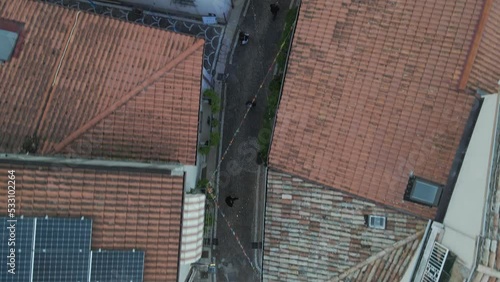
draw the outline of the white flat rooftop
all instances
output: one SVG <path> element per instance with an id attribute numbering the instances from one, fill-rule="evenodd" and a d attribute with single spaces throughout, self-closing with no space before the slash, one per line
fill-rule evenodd
<path id="1" fill-rule="evenodd" d="M 476 239 L 481 233 L 483 226 L 483 218 L 489 184 L 492 165 L 492 155 L 496 133 L 498 116 L 499 98 L 499 94 L 489 95 L 484 98 L 483 104 L 470 141 L 444 220 L 445 231 L 441 243 L 447 247 L 467 264 L 468 268 L 472 266 L 474 257 L 476 252 Z"/>

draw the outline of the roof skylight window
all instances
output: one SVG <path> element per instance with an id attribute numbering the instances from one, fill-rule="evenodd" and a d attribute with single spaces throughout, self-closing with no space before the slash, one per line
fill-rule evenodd
<path id="1" fill-rule="evenodd" d="M 414 176 L 410 176 L 410 177 L 404 196 L 404 200 L 413 202 L 429 206 L 437 206 L 441 198 L 442 191 L 443 189 L 442 185 Z"/>
<path id="2" fill-rule="evenodd" d="M 4 62 L 10 60 L 16 45 L 18 37 L 18 34 L 14 32 L 9 31 L 0 29 L 0 61 Z"/>
<path id="3" fill-rule="evenodd" d="M 22 35 L 21 33 L 23 29 L 23 24 L 8 20 L 0 18 L 0 63 L 8 61 L 19 52 L 20 47 L 22 40 Z"/>

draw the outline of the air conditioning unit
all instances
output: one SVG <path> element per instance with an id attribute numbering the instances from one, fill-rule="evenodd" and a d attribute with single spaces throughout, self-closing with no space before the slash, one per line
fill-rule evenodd
<path id="1" fill-rule="evenodd" d="M 367 223 L 369 227 L 377 229 L 385 229 L 386 227 L 386 217 L 381 216 L 369 215 L 367 219 Z"/>

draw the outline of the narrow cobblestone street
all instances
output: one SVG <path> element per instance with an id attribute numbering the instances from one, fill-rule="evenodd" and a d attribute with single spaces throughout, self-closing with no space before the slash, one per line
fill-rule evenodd
<path id="1" fill-rule="evenodd" d="M 291 2 L 287 1 L 279 1 L 281 8 L 275 21 L 273 21 L 269 6 L 271 2 L 250 0 L 245 18 L 241 19 L 239 28 L 250 34 L 250 42 L 246 45 L 236 45 L 234 53 L 229 59 L 225 72 L 230 74 L 227 80 L 226 103 L 224 123 L 223 151 L 227 148 L 234 132 L 239 131 L 229 151 L 221 165 L 219 189 L 219 202 L 223 213 L 235 232 L 231 232 L 226 222 L 219 213 L 217 224 L 217 234 L 218 244 L 216 254 L 219 271 L 217 275 L 217 281 L 260 281 L 261 255 L 261 232 L 265 187 L 265 167 L 257 165 L 256 161 L 259 148 L 257 140 L 265 109 L 269 82 L 273 76 L 273 61 L 278 52 L 280 39 L 287 10 Z M 246 111 L 245 103 L 258 93 L 256 107 L 251 110 L 240 128 L 238 127 Z M 232 208 L 227 206 L 223 200 L 228 196 L 239 197 Z M 263 87 L 259 91 L 259 86 L 265 80 Z M 238 243 L 238 239 L 243 248 L 244 252 Z M 258 198 L 256 192 L 260 190 Z"/>

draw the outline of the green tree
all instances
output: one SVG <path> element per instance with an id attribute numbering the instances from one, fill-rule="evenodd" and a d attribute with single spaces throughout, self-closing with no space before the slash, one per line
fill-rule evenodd
<path id="1" fill-rule="evenodd" d="M 196 188 L 206 188 L 209 184 L 209 180 L 207 179 L 201 179 L 197 181 Z"/>
<path id="2" fill-rule="evenodd" d="M 210 135 L 209 146 L 217 146 L 219 144 L 220 140 L 220 134 L 217 132 L 212 132 Z"/>
<path id="3" fill-rule="evenodd" d="M 220 123 L 219 120 L 215 119 L 212 119 L 210 125 L 211 123 L 211 127 L 214 128 L 218 127 Z"/>
<path id="4" fill-rule="evenodd" d="M 206 156 L 207 155 L 210 153 L 211 147 L 209 146 L 202 145 L 204 146 L 200 146 L 198 150 L 200 153 L 201 154 Z"/>
<path id="5" fill-rule="evenodd" d="M 217 93 L 212 89 L 206 89 L 202 95 L 210 100 L 211 113 L 216 114 L 220 111 L 220 99 Z"/>

